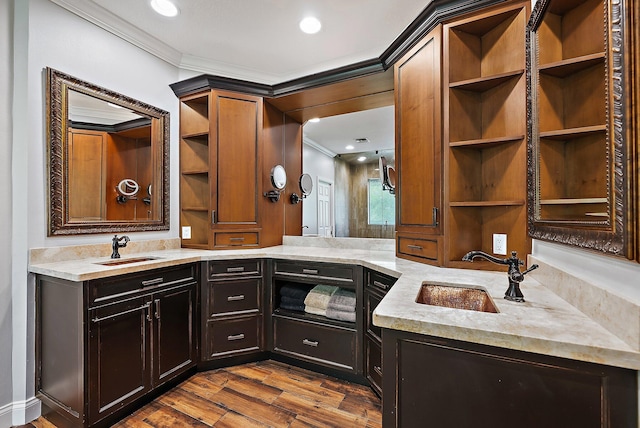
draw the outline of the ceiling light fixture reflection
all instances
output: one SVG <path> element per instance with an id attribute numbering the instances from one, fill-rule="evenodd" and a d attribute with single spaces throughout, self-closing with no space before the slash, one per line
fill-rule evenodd
<path id="1" fill-rule="evenodd" d="M 318 123 L 320 120 L 320 118 L 316 118 L 318 117 L 310 119 L 309 118 L 309 122 L 314 123 Z"/>
<path id="2" fill-rule="evenodd" d="M 314 17 L 306 17 L 300 21 L 299 26 L 301 30 L 305 33 L 310 34 L 314 34 L 319 32 L 322 26 L 320 21 Z"/>
<path id="3" fill-rule="evenodd" d="M 179 11 L 176 5 L 174 5 L 171 1 L 167 0 L 150 0 L 150 4 L 155 11 L 159 14 L 168 17 L 174 17 L 178 15 Z"/>
<path id="4" fill-rule="evenodd" d="M 344 148 L 347 150 L 353 150 L 354 148 L 354 146 L 352 145 L 348 145 Z"/>
<path id="5" fill-rule="evenodd" d="M 367 158 L 365 156 L 361 156 L 356 159 L 360 162 L 364 162 Z"/>

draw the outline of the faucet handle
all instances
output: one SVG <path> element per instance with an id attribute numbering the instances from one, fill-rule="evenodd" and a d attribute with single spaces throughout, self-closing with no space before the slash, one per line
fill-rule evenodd
<path id="1" fill-rule="evenodd" d="M 529 267 L 529 268 L 522 272 L 522 274 L 523 276 L 530 272 L 531 271 L 536 269 L 540 266 L 538 264 L 534 264 Z"/>

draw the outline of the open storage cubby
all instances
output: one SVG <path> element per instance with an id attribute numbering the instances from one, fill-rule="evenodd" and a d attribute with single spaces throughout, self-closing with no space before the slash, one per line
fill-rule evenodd
<path id="1" fill-rule="evenodd" d="M 493 234 L 507 234 L 508 252 L 516 250 L 522 259 L 530 250 L 530 242 L 526 233 L 526 168 L 527 162 L 526 131 L 525 27 L 529 11 L 528 3 L 511 2 L 511 4 L 480 12 L 444 26 L 444 101 L 445 170 L 448 178 L 446 192 L 447 208 L 445 258 L 445 265 L 452 267 L 489 269 L 501 269 L 498 265 L 477 261 L 473 265 L 461 261 L 463 255 L 472 250 L 480 250 L 493 254 Z"/>
<path id="2" fill-rule="evenodd" d="M 209 94 L 193 96 L 181 99 L 180 104 L 180 199 L 181 214 L 180 219 L 181 227 L 191 227 L 191 238 L 187 241 L 183 241 L 183 247 L 200 248 L 207 248 L 210 234 L 210 225 L 209 206 L 205 205 L 210 198 L 209 166 Z"/>

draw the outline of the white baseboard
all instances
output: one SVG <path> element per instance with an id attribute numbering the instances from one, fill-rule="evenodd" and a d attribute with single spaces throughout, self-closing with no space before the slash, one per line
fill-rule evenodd
<path id="1" fill-rule="evenodd" d="M 33 397 L 28 400 L 13 402 L 0 407 L 0 428 L 9 428 L 18 425 L 23 425 L 38 418 L 41 414 L 41 403 L 39 399 Z"/>

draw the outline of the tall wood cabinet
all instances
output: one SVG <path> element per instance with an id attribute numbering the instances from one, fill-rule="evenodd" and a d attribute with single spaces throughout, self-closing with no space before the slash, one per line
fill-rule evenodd
<path id="1" fill-rule="evenodd" d="M 262 130 L 263 104 L 262 98 L 228 91 L 213 90 L 181 98 L 180 103 L 180 162 L 181 234 L 183 247 L 200 248 L 259 247 L 260 243 L 259 205 L 262 200 L 261 176 L 262 170 L 260 151 Z"/>
<path id="2" fill-rule="evenodd" d="M 442 133 L 441 104 L 441 26 L 437 26 L 417 45 L 400 59 L 394 66 L 395 76 L 396 164 L 397 177 L 396 198 L 397 213 L 396 230 L 397 256 L 433 264 L 442 264 L 442 170 L 441 137 Z"/>
<path id="3" fill-rule="evenodd" d="M 538 0 L 528 26 L 529 48 L 529 133 L 531 165 L 529 171 L 530 206 L 528 219 L 530 233 L 535 238 L 577 246 L 629 258 L 636 258 L 634 240 L 633 194 L 638 185 L 637 171 L 633 169 L 635 128 L 637 121 L 637 109 L 632 100 L 637 78 L 637 41 L 631 36 L 634 11 L 637 20 L 637 8 L 632 1 L 590 0 Z"/>
<path id="4" fill-rule="evenodd" d="M 531 251 L 526 228 L 527 201 L 526 184 L 527 149 L 526 142 L 526 65 L 525 30 L 530 8 L 528 2 L 512 2 L 500 6 L 487 8 L 454 19 L 436 27 L 395 64 L 397 200 L 397 256 L 448 267 L 499 269 L 498 265 L 480 261 L 470 264 L 461 260 L 468 251 L 477 250 L 493 253 L 493 234 L 507 235 L 507 252 L 516 251 L 523 257 Z"/>

